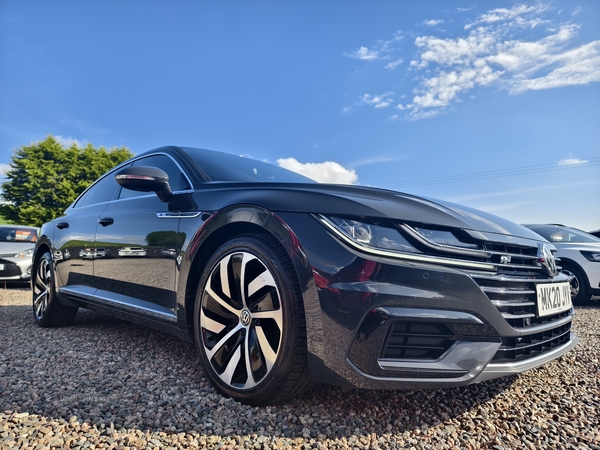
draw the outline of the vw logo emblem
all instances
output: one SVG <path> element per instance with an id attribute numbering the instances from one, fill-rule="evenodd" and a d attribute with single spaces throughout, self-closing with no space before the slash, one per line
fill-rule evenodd
<path id="1" fill-rule="evenodd" d="M 543 266 L 546 270 L 549 275 L 553 277 L 557 275 L 558 271 L 555 259 L 553 254 L 550 248 L 547 244 L 543 244 L 540 250 L 538 257 L 539 257 L 539 261 Z"/>
<path id="2" fill-rule="evenodd" d="M 251 319 L 251 315 L 248 309 L 243 309 L 241 313 L 241 317 L 240 318 L 242 325 L 247 326 L 250 324 Z"/>

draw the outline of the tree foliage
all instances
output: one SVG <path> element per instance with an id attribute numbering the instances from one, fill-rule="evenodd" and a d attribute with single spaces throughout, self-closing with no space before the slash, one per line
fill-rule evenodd
<path id="1" fill-rule="evenodd" d="M 38 226 L 60 215 L 91 183 L 108 170 L 134 155 L 125 147 L 107 149 L 103 147 L 95 148 L 90 144 L 82 148 L 75 144 L 66 148 L 50 134 L 45 140 L 18 148 L 12 155 L 11 169 L 6 173 L 6 180 L 2 186 L 2 195 L 4 202 L 0 207 L 0 213 L 6 220 L 25 225 Z"/>

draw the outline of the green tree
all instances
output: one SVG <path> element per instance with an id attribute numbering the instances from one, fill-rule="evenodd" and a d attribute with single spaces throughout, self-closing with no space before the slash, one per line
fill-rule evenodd
<path id="1" fill-rule="evenodd" d="M 12 155 L 11 169 L 6 173 L 6 180 L 2 185 L 2 196 L 5 203 L 0 206 L 0 213 L 6 220 L 26 225 L 38 226 L 58 216 L 96 179 L 111 168 L 134 156 L 126 147 L 106 149 L 103 147 L 95 148 L 90 144 L 83 148 L 75 144 L 66 148 L 50 134 L 45 140 L 18 148 Z"/>

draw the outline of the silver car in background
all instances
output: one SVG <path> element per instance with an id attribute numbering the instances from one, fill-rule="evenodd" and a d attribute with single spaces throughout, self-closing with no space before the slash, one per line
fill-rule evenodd
<path id="1" fill-rule="evenodd" d="M 11 281 L 18 282 L 29 281 L 31 277 L 32 256 L 37 238 L 39 229 L 35 227 L 16 225 L 0 225 L 0 281 Z"/>
<path id="2" fill-rule="evenodd" d="M 549 224 L 545 225 L 524 225 L 551 242 L 557 249 L 555 256 L 559 258 L 563 273 L 572 276 L 571 283 L 571 296 L 574 304 L 584 304 L 589 302 L 595 297 L 600 297 L 600 238 L 580 230 L 562 225 Z"/>

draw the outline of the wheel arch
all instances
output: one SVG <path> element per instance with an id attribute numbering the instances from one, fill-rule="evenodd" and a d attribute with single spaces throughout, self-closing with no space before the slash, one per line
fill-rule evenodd
<path id="1" fill-rule="evenodd" d="M 307 332 L 307 343 L 309 354 L 316 344 L 322 341 L 322 329 L 319 304 L 316 284 L 313 277 L 311 266 L 298 238 L 287 224 L 273 212 L 262 207 L 253 205 L 236 205 L 221 210 L 211 215 L 196 232 L 189 242 L 187 254 L 187 278 L 185 282 L 184 308 L 185 324 L 191 339 L 194 340 L 193 330 L 194 310 L 198 280 L 212 254 L 222 245 L 228 241 L 240 235 L 257 233 L 271 235 L 281 244 L 291 261 L 302 292 L 305 313 Z"/>

